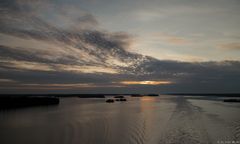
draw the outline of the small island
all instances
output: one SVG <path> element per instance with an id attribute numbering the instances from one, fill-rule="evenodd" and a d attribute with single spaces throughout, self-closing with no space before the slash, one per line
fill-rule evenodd
<path id="1" fill-rule="evenodd" d="M 114 99 L 108 99 L 107 98 L 106 103 L 114 103 Z"/>

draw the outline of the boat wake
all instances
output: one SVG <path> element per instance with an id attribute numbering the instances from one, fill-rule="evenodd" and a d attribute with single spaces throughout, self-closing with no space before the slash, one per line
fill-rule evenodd
<path id="1" fill-rule="evenodd" d="M 165 128 L 165 132 L 161 135 L 161 140 L 160 138 L 159 144 L 209 144 L 211 143 L 207 132 L 203 125 L 199 108 L 194 106 L 184 98 L 178 98 L 176 104 L 177 102 L 177 104 L 176 108 L 171 117 L 168 123 Z"/>

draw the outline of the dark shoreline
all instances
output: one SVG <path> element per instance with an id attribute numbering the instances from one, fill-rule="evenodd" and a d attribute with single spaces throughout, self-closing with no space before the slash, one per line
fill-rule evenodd
<path id="1" fill-rule="evenodd" d="M 26 107 L 43 106 L 58 105 L 60 102 L 59 98 L 53 97 L 37 97 L 23 96 L 21 97 L 1 97 L 0 100 L 0 109 L 9 109 L 22 108 Z"/>
<path id="2" fill-rule="evenodd" d="M 81 98 L 107 98 L 104 96 L 122 96 L 122 95 L 135 97 L 150 96 L 159 96 L 156 94 L 0 94 L 0 109 L 4 109 L 21 108 L 26 107 L 41 106 L 58 105 L 60 102 L 60 98 L 76 97 Z M 228 98 L 235 97 L 240 97 L 240 93 L 220 93 L 222 94 L 216 93 L 168 93 L 162 95 L 175 96 L 195 96 L 224 97 L 230 97 Z M 239 100 L 231 99 L 227 99 L 223 101 L 226 102 L 239 102 Z"/>
<path id="3" fill-rule="evenodd" d="M 210 96 L 225 97 L 240 97 L 240 93 L 166 93 L 163 95 L 173 95 L 177 96 L 175 95 L 184 96 Z"/>
<path id="4" fill-rule="evenodd" d="M 72 97 L 89 98 L 105 98 L 105 96 L 120 96 L 118 95 L 132 96 L 136 95 L 137 96 L 156 96 L 159 94 L 143 94 L 139 93 L 139 94 L 134 93 L 118 94 L 115 93 L 111 94 L 98 93 L 94 94 L 59 94 L 55 93 L 57 94 L 0 94 L 0 98 L 7 97 L 60 97 L 58 98 L 65 97 Z M 223 96 L 232 97 L 240 97 L 240 93 L 160 93 L 159 96 L 164 95 L 171 95 L 188 96 L 214 96 L 225 97 Z"/>

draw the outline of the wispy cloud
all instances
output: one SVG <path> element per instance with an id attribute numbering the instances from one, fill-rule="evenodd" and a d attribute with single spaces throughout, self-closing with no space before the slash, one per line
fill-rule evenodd
<path id="1" fill-rule="evenodd" d="M 55 70 L 48 65 L 43 63 L 32 62 L 26 61 L 7 60 L 1 60 L 0 64 L 1 64 L 2 67 L 17 69 L 23 70 L 44 71 L 53 71 Z"/>
<path id="2" fill-rule="evenodd" d="M 223 49 L 228 50 L 240 50 L 240 43 L 236 42 L 231 43 L 219 44 L 218 46 Z"/>
<path id="3" fill-rule="evenodd" d="M 0 79 L 0 83 L 15 83 L 17 81 L 10 79 Z"/>
<path id="4" fill-rule="evenodd" d="M 163 42 L 165 42 L 169 44 L 178 45 L 185 45 L 191 43 L 190 39 L 188 39 L 183 36 L 171 35 L 172 34 L 162 33 L 154 33 L 153 36 L 154 39 L 159 40 Z"/>
<path id="5" fill-rule="evenodd" d="M 88 88 L 103 87 L 123 87 L 125 86 L 119 85 L 109 85 L 103 84 L 87 83 L 70 83 L 58 84 L 60 83 L 53 84 L 55 83 L 51 84 L 46 84 L 44 85 L 36 83 L 32 83 L 28 84 L 23 84 L 22 86 L 36 87 L 40 87 L 44 88 L 51 87 L 52 89 L 57 88 L 67 89 L 72 88 Z"/>
<path id="6" fill-rule="evenodd" d="M 26 1 L 2 1 L 0 7 L 0 90 L 4 91 L 7 89 L 18 89 L 36 91 L 44 89 L 58 90 L 61 89 L 73 89 L 77 90 L 81 88 L 97 89 L 101 91 L 108 89 L 108 90 L 119 89 L 123 92 L 132 88 L 134 89 L 138 86 L 152 86 L 156 87 L 155 91 L 167 90 L 169 91 L 174 90 L 178 91 L 185 90 L 208 89 L 208 91 L 213 90 L 239 90 L 240 61 L 208 62 L 189 62 L 169 61 L 159 60 L 142 54 L 138 54 L 130 51 L 130 47 L 133 42 L 132 36 L 125 32 L 110 32 L 99 28 L 96 18 L 91 14 L 82 10 L 67 6 L 59 6 L 47 1 L 38 1 L 34 2 Z M 192 42 L 191 40 L 183 36 L 162 33 L 153 35 L 152 34 L 150 39 L 155 42 L 160 42 L 172 45 L 186 45 Z M 237 48 L 239 44 L 230 44 L 231 47 Z M 234 87 L 227 87 L 224 85 L 234 85 Z M 45 11 L 44 6 L 47 6 Z"/>
<path id="7" fill-rule="evenodd" d="M 0 30 L 1 34 L 1 51 L 0 58 L 3 59 L 3 64 L 6 67 L 14 67 L 18 69 L 50 71 L 51 70 L 76 71 L 84 73 L 103 72 L 116 73 L 120 71 L 122 67 L 134 67 L 143 61 L 144 61 L 144 56 L 128 52 L 128 47 L 131 42 L 131 36 L 125 33 L 121 32 L 112 33 L 95 28 L 90 30 L 90 28 L 82 25 L 97 25 L 97 21 L 94 16 L 81 10 L 78 10 L 71 7 L 70 11 L 48 4 L 48 8 L 47 11 L 51 10 L 54 13 L 50 16 L 41 14 L 42 10 L 42 5 L 46 5 L 46 2 L 41 3 L 37 3 L 41 8 L 33 9 L 35 3 L 29 3 L 17 2 L 5 2 L 6 4 L 4 8 L 5 13 L 2 13 Z M 69 20 L 65 23 L 66 18 L 71 16 L 75 20 Z M 64 20 L 64 26 L 58 24 L 60 20 Z M 31 14 L 25 13 L 26 7 Z M 57 19 L 55 22 L 48 19 Z M 8 41 L 12 41 L 12 43 L 8 43 Z M 24 7 L 23 11 L 20 9 Z M 81 28 L 77 27 L 79 24 Z M 66 66 L 67 64 L 72 66 Z"/>
<path id="8" fill-rule="evenodd" d="M 168 81 L 122 81 L 119 83 L 126 85 L 162 85 L 171 84 L 174 82 Z"/>

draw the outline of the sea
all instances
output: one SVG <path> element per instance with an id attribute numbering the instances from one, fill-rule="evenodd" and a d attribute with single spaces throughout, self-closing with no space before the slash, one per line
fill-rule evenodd
<path id="1" fill-rule="evenodd" d="M 60 98 L 60 104 L 52 106 L 44 106 L 5 110 L 0 110 L 0 144 L 215 144 L 240 143 L 240 103 L 231 103 L 223 102 L 224 97 L 210 96 L 185 96 L 161 95 L 157 97 L 143 96 L 145 97 L 138 97 L 124 96 L 128 101 L 116 101 L 113 103 L 105 103 L 106 99 L 113 97 L 109 96 L 108 98 L 80 98 L 76 97 L 64 98 Z"/>

